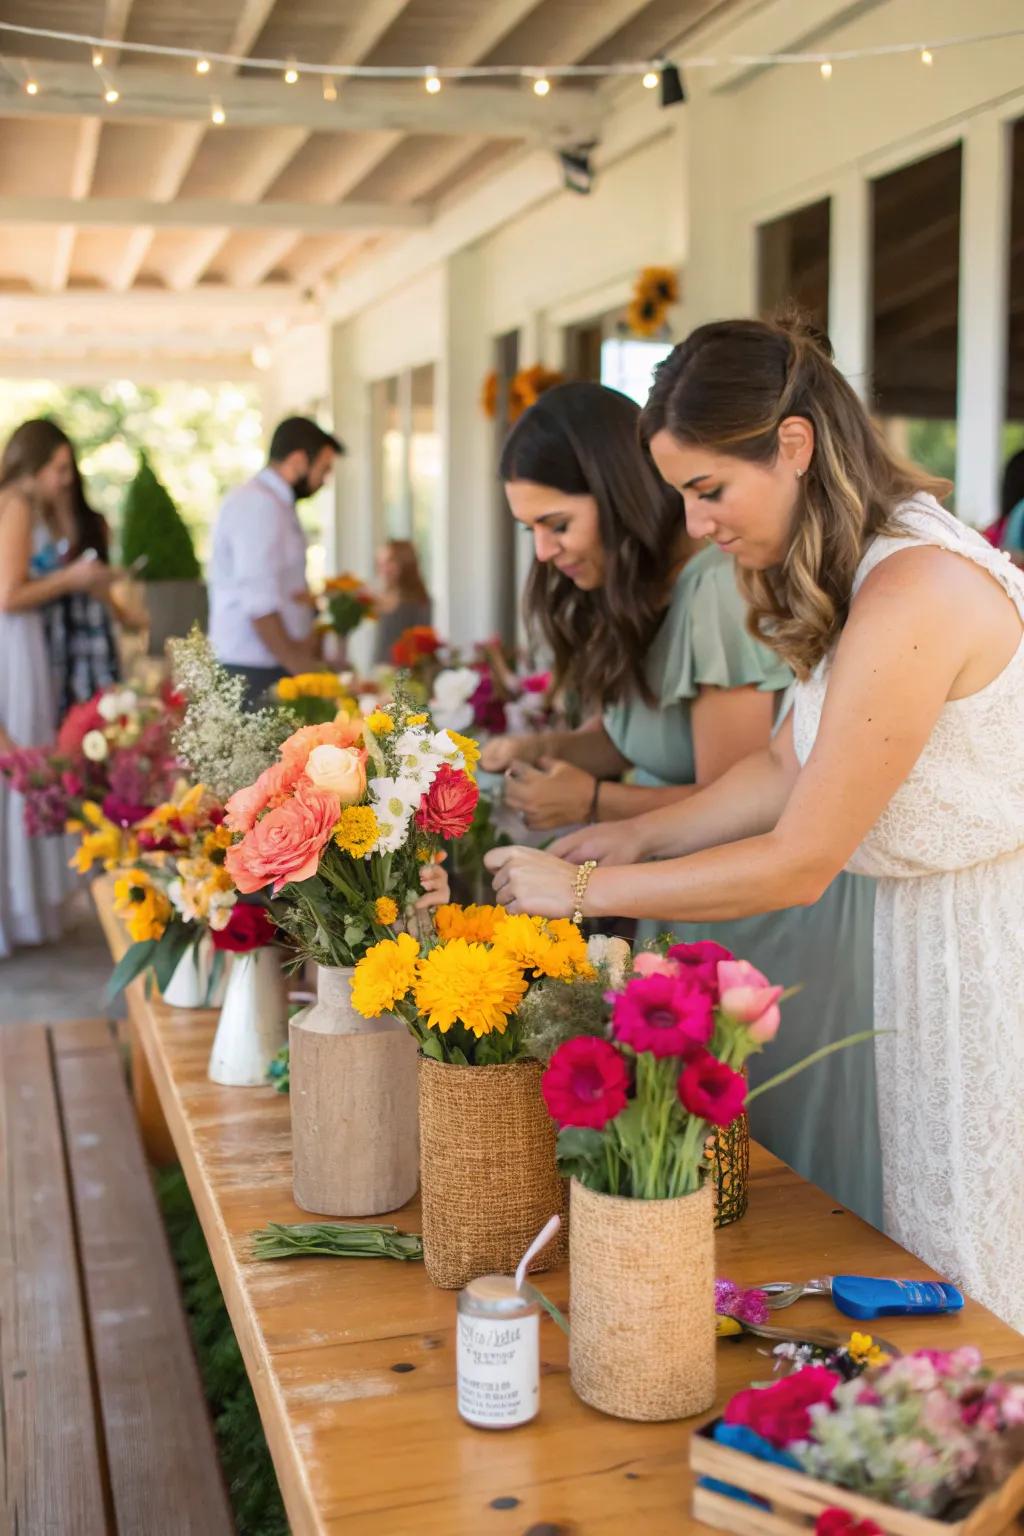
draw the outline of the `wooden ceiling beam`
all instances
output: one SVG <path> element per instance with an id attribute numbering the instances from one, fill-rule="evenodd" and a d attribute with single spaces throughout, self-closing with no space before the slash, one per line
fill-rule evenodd
<path id="1" fill-rule="evenodd" d="M 257 203 L 180 198 L 170 202 L 145 199 L 0 196 L 0 225 L 74 225 L 84 229 L 121 228 L 221 229 L 286 230 L 302 234 L 395 228 L 420 228 L 429 222 L 429 210 L 422 204 L 351 202 L 336 205 L 278 201 Z"/>

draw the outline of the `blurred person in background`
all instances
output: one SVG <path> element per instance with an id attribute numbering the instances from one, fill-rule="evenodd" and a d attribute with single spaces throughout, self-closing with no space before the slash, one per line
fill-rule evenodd
<path id="1" fill-rule="evenodd" d="M 418 626 L 429 626 L 432 622 L 432 603 L 424 582 L 414 544 L 409 539 L 390 539 L 378 551 L 376 564 L 379 584 L 376 599 L 377 625 L 374 658 L 374 664 L 385 664 L 389 662 L 393 645 L 407 629 Z"/>

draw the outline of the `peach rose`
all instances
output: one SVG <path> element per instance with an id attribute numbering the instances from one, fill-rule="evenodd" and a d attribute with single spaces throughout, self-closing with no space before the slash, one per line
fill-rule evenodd
<path id="1" fill-rule="evenodd" d="M 330 745 L 342 748 L 352 747 L 361 743 L 363 736 L 363 722 L 350 717 L 342 711 L 334 721 L 302 727 L 283 743 L 279 755 L 283 764 L 291 768 L 297 764 L 299 772 L 304 770 L 311 752 L 320 745 Z"/>
<path id="2" fill-rule="evenodd" d="M 229 849 L 224 862 L 238 890 L 244 894 L 253 894 L 272 882 L 275 895 L 286 884 L 306 880 L 316 874 L 322 851 L 329 841 L 338 818 L 339 805 L 336 793 L 319 789 L 307 782 L 300 782 L 292 797 L 268 813 L 252 827 L 240 843 Z"/>
<path id="3" fill-rule="evenodd" d="M 331 791 L 338 795 L 341 806 L 353 805 L 362 799 L 366 791 L 366 769 L 367 751 L 352 747 L 342 748 L 328 744 L 321 744 L 313 749 L 308 758 L 305 772 L 306 778 L 318 788 Z"/>
<path id="4" fill-rule="evenodd" d="M 264 810 L 277 807 L 287 798 L 302 775 L 302 768 L 296 764 L 275 763 L 266 769 L 252 786 L 241 789 L 229 798 L 225 806 L 225 821 L 230 831 L 246 833 L 250 831 Z"/>

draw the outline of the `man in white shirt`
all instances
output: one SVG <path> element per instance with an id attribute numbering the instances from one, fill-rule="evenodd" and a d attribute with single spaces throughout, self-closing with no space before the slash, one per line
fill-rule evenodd
<path id="1" fill-rule="evenodd" d="M 248 699 L 254 705 L 281 677 L 314 670 L 321 666 L 313 638 L 314 610 L 308 599 L 306 572 L 307 541 L 297 515 L 296 502 L 317 492 L 331 473 L 336 455 L 345 451 L 338 439 L 307 418 L 293 417 L 281 422 L 272 436 L 268 467 L 226 497 L 215 526 L 208 578 L 210 602 L 209 639 L 217 660 L 228 670 L 246 678 Z"/>

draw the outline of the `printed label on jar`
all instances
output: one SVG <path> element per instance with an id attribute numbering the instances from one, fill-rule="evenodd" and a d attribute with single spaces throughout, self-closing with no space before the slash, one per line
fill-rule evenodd
<path id="1" fill-rule="evenodd" d="M 463 1314 L 457 1318 L 457 1369 L 459 1414 L 469 1423 L 485 1427 L 509 1427 L 528 1422 L 536 1415 L 539 1405 L 539 1314 L 508 1319 L 486 1318 Z"/>

